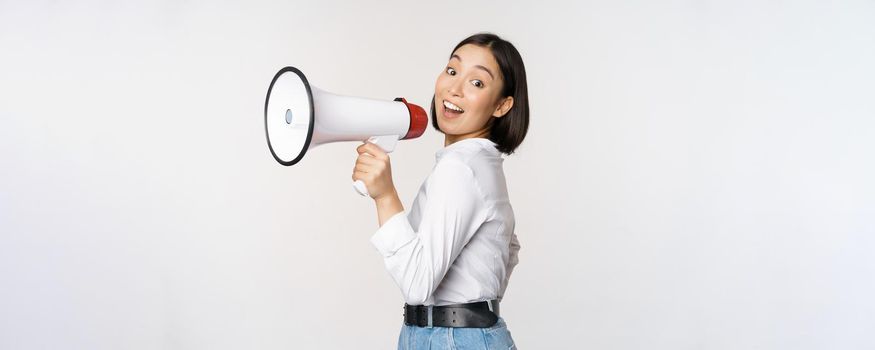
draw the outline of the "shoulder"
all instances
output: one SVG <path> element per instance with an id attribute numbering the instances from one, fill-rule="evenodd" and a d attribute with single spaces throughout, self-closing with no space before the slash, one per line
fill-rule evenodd
<path id="1" fill-rule="evenodd" d="M 436 181 L 462 184 L 469 183 L 476 180 L 473 169 L 463 156 L 462 158 L 457 154 L 448 154 L 436 163 L 429 178 L 430 182 Z"/>
<path id="2" fill-rule="evenodd" d="M 485 140 L 479 143 L 472 141 L 461 146 L 446 154 L 445 158 L 449 158 L 458 160 L 470 165 L 474 165 L 477 163 L 482 163 L 494 158 L 501 159 L 500 154 L 492 145 L 491 141 Z M 490 146 L 484 143 L 490 141 Z"/>
<path id="3" fill-rule="evenodd" d="M 441 208 L 447 212 L 469 215 L 486 211 L 490 207 L 488 197 L 484 191 L 483 187 L 471 166 L 461 158 L 454 156 L 448 156 L 441 159 L 434 167 L 424 184 L 422 194 L 426 203 L 433 208 Z"/>
<path id="4" fill-rule="evenodd" d="M 503 159 L 498 152 L 493 151 L 486 147 L 466 147 L 462 149 L 456 149 L 443 155 L 435 166 L 432 175 L 437 179 L 443 179 L 452 183 L 457 191 L 469 191 L 477 194 L 480 199 L 487 203 L 492 204 L 509 200 L 505 176 L 503 168 Z"/>
<path id="5" fill-rule="evenodd" d="M 485 176 L 499 168 L 502 161 L 502 158 L 496 158 L 487 151 L 481 148 L 467 148 L 469 149 L 459 150 L 443 155 L 436 163 L 432 173 L 439 173 L 443 175 L 474 179 L 476 180 Z"/>
<path id="6" fill-rule="evenodd" d="M 475 194 L 483 200 L 488 202 L 499 197 L 505 197 L 501 194 L 506 190 L 504 186 L 504 176 L 502 167 L 503 159 L 492 142 L 486 139 L 467 139 L 442 150 L 436 154 L 436 163 L 427 181 L 426 189 L 438 196 L 444 195 L 433 193 L 439 191 L 448 191 L 458 195 L 464 192 Z"/>
<path id="7" fill-rule="evenodd" d="M 465 143 L 457 146 L 452 149 L 441 153 L 437 160 L 436 169 L 441 167 L 452 168 L 466 168 L 476 177 L 480 177 L 500 167 L 503 159 L 491 143 L 491 141 L 486 140 L 479 142 L 471 140 L 465 140 Z M 486 145 L 485 142 L 490 142 L 490 145 Z"/>
<path id="8" fill-rule="evenodd" d="M 478 155 L 479 152 L 459 152 L 446 155 L 437 162 L 427 180 L 425 190 L 433 196 L 474 197 L 479 201 L 490 202 L 490 198 L 494 197 L 492 184 L 496 173 L 500 173 L 488 159 L 484 159 L 483 154 Z"/>

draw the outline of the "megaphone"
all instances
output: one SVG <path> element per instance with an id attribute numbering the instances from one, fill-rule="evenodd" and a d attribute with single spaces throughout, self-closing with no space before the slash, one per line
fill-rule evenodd
<path id="1" fill-rule="evenodd" d="M 387 153 L 393 151 L 398 141 L 416 138 L 422 135 L 428 123 L 427 115 L 422 107 L 408 102 L 403 98 L 397 98 L 391 101 L 339 95 L 323 91 L 310 84 L 303 73 L 298 68 L 287 66 L 278 71 L 270 83 L 265 103 L 265 128 L 268 145 L 271 153 L 277 162 L 286 166 L 294 165 L 302 159 L 308 150 L 325 143 L 344 141 L 368 141 L 376 144 Z M 360 179 L 354 183 L 354 188 L 363 196 L 369 196 L 365 185 Z"/>

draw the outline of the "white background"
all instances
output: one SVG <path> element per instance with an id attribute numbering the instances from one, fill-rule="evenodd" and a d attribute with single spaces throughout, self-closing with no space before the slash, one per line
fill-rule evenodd
<path id="1" fill-rule="evenodd" d="M 532 111 L 528 138 L 504 164 L 522 250 L 501 309 L 518 346 L 524 349 L 866 349 L 875 347 L 875 184 L 875 2 L 731 1 L 478 2 L 252 1 L 229 3 L 206 1 L 115 2 L 0 1 L 0 349 L 394 349 L 401 324 L 401 296 L 368 239 L 378 227 L 375 207 L 350 188 L 357 142 L 335 143 L 314 148 L 296 167 L 282 167 L 270 156 L 264 136 L 263 103 L 270 78 L 281 66 L 297 65 L 317 87 L 336 93 L 388 99 L 401 96 L 427 107 L 452 46 L 473 32 L 492 31 L 514 42 L 525 59 Z M 444 138 L 430 127 L 422 138 L 402 142 L 392 157 L 394 180 L 406 209 L 431 167 Z"/>

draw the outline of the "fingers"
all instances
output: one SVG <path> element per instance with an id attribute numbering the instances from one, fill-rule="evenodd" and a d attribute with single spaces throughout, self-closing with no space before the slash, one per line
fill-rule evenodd
<path id="1" fill-rule="evenodd" d="M 372 156 L 370 156 L 366 154 L 362 154 L 357 158 L 356 165 L 363 164 L 361 165 L 373 166 L 377 166 L 383 162 L 383 161 L 380 160 Z"/>
<path id="2" fill-rule="evenodd" d="M 364 179 L 365 175 L 366 177 L 367 172 L 362 171 L 355 169 L 352 175 L 352 180 L 354 181 Z"/>
<path id="3" fill-rule="evenodd" d="M 353 181 L 358 180 L 371 179 L 379 176 L 388 168 L 389 159 L 388 154 L 377 145 L 369 142 L 365 142 L 356 148 L 358 155 L 352 176 Z"/>
<path id="4" fill-rule="evenodd" d="M 364 173 L 380 173 L 385 167 L 383 163 L 379 160 L 366 156 L 360 156 L 357 160 L 353 171 L 360 171 Z"/>
<path id="5" fill-rule="evenodd" d="M 353 177 L 354 175 L 354 180 L 360 178 L 356 178 L 356 174 L 379 173 L 384 167 L 383 162 L 373 157 L 366 155 L 360 155 L 357 159 L 354 168 Z"/>
<path id="6" fill-rule="evenodd" d="M 364 142 L 363 144 L 357 147 L 357 151 L 360 155 L 363 154 L 368 154 L 376 158 L 381 159 L 388 159 L 388 154 L 377 145 L 370 142 Z"/>

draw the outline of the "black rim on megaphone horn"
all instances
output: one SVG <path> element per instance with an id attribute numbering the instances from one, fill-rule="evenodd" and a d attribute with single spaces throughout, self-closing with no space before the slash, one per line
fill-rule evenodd
<path id="1" fill-rule="evenodd" d="M 285 166 L 290 166 L 295 164 L 303 158 L 309 147 L 312 138 L 314 125 L 314 105 L 313 96 L 309 82 L 303 73 L 297 68 L 290 66 L 286 66 L 277 72 L 271 82 L 267 92 L 264 109 L 265 133 L 268 145 L 272 155 L 276 161 Z M 276 153 L 271 144 L 270 135 L 268 128 L 268 109 L 271 93 L 274 85 L 280 76 L 288 72 L 295 73 L 301 80 L 305 86 L 308 97 L 309 109 L 309 122 L 307 136 L 302 149 L 297 157 L 290 161 L 283 161 Z"/>

